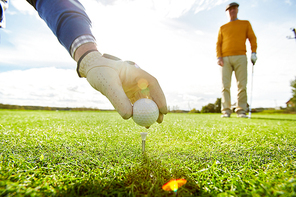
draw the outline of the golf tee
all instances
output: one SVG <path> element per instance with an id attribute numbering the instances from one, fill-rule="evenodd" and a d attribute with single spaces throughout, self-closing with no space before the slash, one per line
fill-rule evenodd
<path id="1" fill-rule="evenodd" d="M 142 151 L 144 154 L 145 150 L 145 143 L 146 137 L 148 133 L 146 132 L 142 132 L 140 133 L 142 140 Z"/>
<path id="2" fill-rule="evenodd" d="M 145 150 L 145 140 L 142 140 L 142 151 L 144 154 Z"/>

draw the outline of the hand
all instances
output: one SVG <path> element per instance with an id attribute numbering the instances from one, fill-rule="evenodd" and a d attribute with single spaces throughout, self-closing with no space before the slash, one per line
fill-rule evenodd
<path id="1" fill-rule="evenodd" d="M 113 56 L 105 54 L 103 55 L 97 51 L 91 51 L 78 62 L 78 72 L 81 77 L 86 77 L 91 86 L 95 89 L 99 91 L 108 98 L 118 113 L 125 119 L 131 118 L 133 109 L 132 104 L 140 98 L 150 98 L 156 103 L 159 109 L 159 116 L 157 122 L 160 123 L 163 121 L 163 117 L 167 112 L 166 100 L 163 91 L 155 78 L 140 68 L 133 62 L 127 61 L 123 61 Z"/>
<path id="2" fill-rule="evenodd" d="M 251 61 L 253 64 L 254 66 L 257 59 L 257 57 L 256 53 L 252 53 L 251 56 Z"/>
<path id="3" fill-rule="evenodd" d="M 222 68 L 224 65 L 223 58 L 221 57 L 219 57 L 217 61 L 217 64 L 221 66 Z"/>

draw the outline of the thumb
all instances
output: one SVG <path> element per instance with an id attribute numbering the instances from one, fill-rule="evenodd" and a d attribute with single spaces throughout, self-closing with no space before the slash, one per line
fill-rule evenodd
<path id="1" fill-rule="evenodd" d="M 122 84 L 117 72 L 113 69 L 109 67 L 95 67 L 88 72 L 87 77 L 88 82 L 92 85 L 92 87 L 99 91 L 108 98 L 117 112 L 121 115 L 123 119 L 127 119 L 131 117 L 132 115 L 132 106 L 130 101 L 126 95 L 122 87 Z"/>

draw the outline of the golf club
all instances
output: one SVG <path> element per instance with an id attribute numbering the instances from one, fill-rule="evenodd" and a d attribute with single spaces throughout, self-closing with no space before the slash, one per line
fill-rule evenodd
<path id="1" fill-rule="evenodd" d="M 250 97 L 249 112 L 249 120 L 251 117 L 251 112 L 252 108 L 251 110 L 252 98 L 253 86 L 254 68 L 255 63 L 254 62 L 252 66 L 252 70 L 251 85 L 251 90 Z"/>

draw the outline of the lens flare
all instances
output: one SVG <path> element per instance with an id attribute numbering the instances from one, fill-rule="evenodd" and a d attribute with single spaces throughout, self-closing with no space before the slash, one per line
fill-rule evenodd
<path id="1" fill-rule="evenodd" d="M 187 180 L 183 179 L 175 179 L 173 180 L 172 180 L 162 186 L 162 189 L 166 191 L 172 191 L 176 192 L 178 189 L 179 188 L 185 184 L 186 184 Z"/>
<path id="2" fill-rule="evenodd" d="M 148 86 L 148 81 L 145 79 L 141 78 L 138 82 L 138 86 L 141 90 L 145 90 Z"/>

